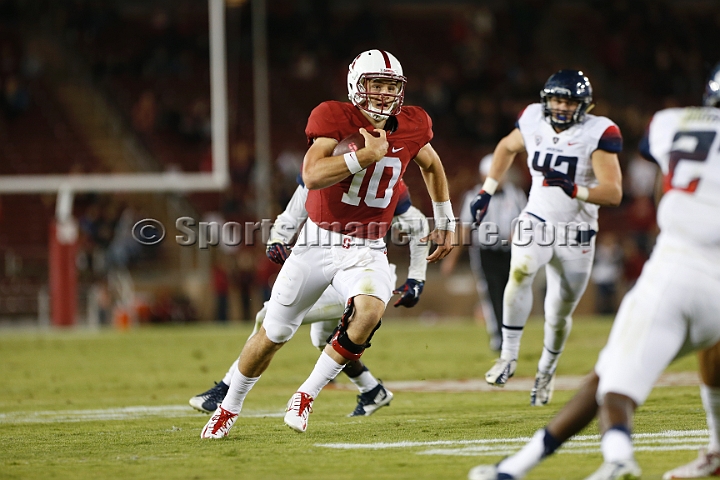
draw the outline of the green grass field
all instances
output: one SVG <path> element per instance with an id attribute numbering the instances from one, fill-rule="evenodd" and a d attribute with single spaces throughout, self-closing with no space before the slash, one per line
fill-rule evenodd
<path id="1" fill-rule="evenodd" d="M 392 405 L 367 418 L 346 418 L 355 405 L 355 392 L 344 388 L 325 388 L 315 403 L 307 434 L 298 434 L 283 425 L 282 414 L 286 401 L 310 372 L 319 353 L 310 345 L 306 326 L 282 350 L 246 400 L 242 415 L 226 440 L 201 440 L 198 434 L 209 417 L 189 408 L 188 398 L 219 381 L 249 333 L 249 326 L 197 326 L 142 327 L 131 331 L 100 331 L 0 332 L 0 479 L 52 478 L 325 479 L 464 479 L 472 465 L 495 462 L 524 443 L 519 438 L 531 436 L 574 394 L 570 391 L 557 391 L 550 407 L 529 408 L 529 391 L 455 392 L 396 391 Z M 496 357 L 488 350 L 485 332 L 469 320 L 431 324 L 412 320 L 385 321 L 364 359 L 375 375 L 389 383 L 408 380 L 480 379 Z M 655 434 L 669 430 L 687 431 L 707 429 L 697 387 L 657 387 L 636 418 L 635 433 Z M 697 446 L 706 443 L 707 433 L 697 431 L 694 436 L 660 437 L 651 435 L 639 442 L 637 455 L 646 479 L 659 479 L 664 471 L 695 458 Z M 558 370 L 558 375 L 580 375 L 590 371 L 610 329 L 610 320 L 578 318 Z M 601 462 L 597 438 L 568 445 L 533 472 L 529 479 L 579 479 L 591 473 Z M 516 377 L 533 377 L 541 350 L 542 322 L 532 319 L 526 330 Z M 671 366 L 671 372 L 694 372 L 697 363 L 692 356 Z M 591 425 L 584 434 L 597 434 L 596 425 Z M 350 382 L 340 377 L 340 387 Z"/>

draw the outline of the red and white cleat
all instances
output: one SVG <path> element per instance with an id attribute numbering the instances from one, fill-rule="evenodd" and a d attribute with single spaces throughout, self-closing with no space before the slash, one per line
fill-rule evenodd
<path id="1" fill-rule="evenodd" d="M 667 472 L 662 476 L 663 480 L 682 479 L 692 479 L 710 477 L 720 477 L 720 452 L 708 452 L 704 449 L 701 449 L 697 459 L 687 464 Z"/>
<path id="2" fill-rule="evenodd" d="M 231 428 L 238 417 L 238 413 L 232 413 L 222 408 L 223 407 L 219 405 L 201 432 L 200 437 L 204 439 L 211 438 L 223 438 L 227 436 Z"/>
<path id="3" fill-rule="evenodd" d="M 286 413 L 284 417 L 284 423 L 294 430 L 301 433 L 305 432 L 307 428 L 308 418 L 309 415 L 312 411 L 313 398 L 304 392 L 296 392 L 291 398 L 288 403 Z"/>

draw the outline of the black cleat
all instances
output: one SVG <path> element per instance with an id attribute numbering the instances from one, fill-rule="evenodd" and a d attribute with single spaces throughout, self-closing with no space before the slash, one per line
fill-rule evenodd
<path id="1" fill-rule="evenodd" d="M 229 387 L 223 381 L 216 383 L 213 387 L 206 391 L 193 397 L 189 400 L 189 404 L 198 411 L 209 414 L 213 413 L 221 403 L 227 394 Z"/>
<path id="2" fill-rule="evenodd" d="M 354 411 L 348 415 L 349 417 L 360 416 L 368 416 L 370 415 L 383 406 L 389 405 L 394 395 L 381 384 L 379 384 L 374 388 L 367 392 L 357 396 L 358 403 Z"/>

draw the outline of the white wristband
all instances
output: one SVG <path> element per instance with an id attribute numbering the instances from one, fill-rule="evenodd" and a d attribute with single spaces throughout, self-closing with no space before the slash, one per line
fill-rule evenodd
<path id="1" fill-rule="evenodd" d="M 348 152 L 343 155 L 346 164 L 351 174 L 355 174 L 363 169 L 360 164 L 358 160 L 355 152 Z"/>
<path id="2" fill-rule="evenodd" d="M 487 177 L 483 185 L 482 190 L 491 195 L 495 193 L 498 186 L 499 182 L 493 178 Z"/>
<path id="3" fill-rule="evenodd" d="M 436 229 L 455 232 L 455 217 L 450 200 L 442 202 L 433 202 L 433 211 Z"/>
<path id="4" fill-rule="evenodd" d="M 588 199 L 589 194 L 589 190 L 588 188 L 583 186 L 577 185 L 577 188 L 576 197 L 578 200 L 585 201 Z"/>

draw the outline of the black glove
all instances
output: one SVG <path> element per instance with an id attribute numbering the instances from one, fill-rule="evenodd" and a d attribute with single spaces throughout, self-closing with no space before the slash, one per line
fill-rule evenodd
<path id="1" fill-rule="evenodd" d="M 567 175 L 561 172 L 555 170 L 549 169 L 542 172 L 544 176 L 543 186 L 554 186 L 559 187 L 571 198 L 575 198 L 577 194 L 577 186 L 573 180 Z"/>
<path id="2" fill-rule="evenodd" d="M 401 305 L 408 308 L 415 306 L 418 302 L 424 286 L 424 281 L 420 281 L 408 278 L 404 284 L 396 288 L 393 292 L 393 294 L 401 294 L 401 297 L 394 303 L 394 307 L 398 307 Z"/>
<path id="3" fill-rule="evenodd" d="M 470 206 L 471 213 L 477 225 L 480 225 L 485 215 L 486 215 L 489 203 L 492 197 L 492 195 L 488 193 L 483 190 L 481 190 L 476 196 L 473 200 Z"/>
<path id="4" fill-rule="evenodd" d="M 286 244 L 276 242 L 271 244 L 267 246 L 266 250 L 266 254 L 269 259 L 273 262 L 277 264 L 282 265 L 288 257 L 290 253 L 290 249 Z"/>

